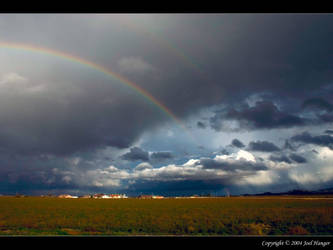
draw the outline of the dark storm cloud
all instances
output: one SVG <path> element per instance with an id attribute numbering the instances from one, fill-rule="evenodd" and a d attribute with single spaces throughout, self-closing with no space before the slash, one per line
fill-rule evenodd
<path id="1" fill-rule="evenodd" d="M 299 155 L 295 154 L 291 154 L 289 155 L 290 159 L 291 159 L 296 162 L 299 163 L 306 163 L 307 161 L 305 158 Z"/>
<path id="2" fill-rule="evenodd" d="M 205 123 L 204 123 L 200 121 L 197 122 L 197 127 L 203 129 L 207 128 L 206 127 Z"/>
<path id="3" fill-rule="evenodd" d="M 306 144 L 313 144 L 321 146 L 326 146 L 333 150 L 333 137 L 329 135 L 325 135 L 313 136 L 308 132 L 304 132 L 302 133 L 291 137 L 291 141 L 292 140 Z"/>
<path id="4" fill-rule="evenodd" d="M 196 194 L 199 195 L 203 193 L 209 193 L 213 190 L 218 190 L 224 187 L 224 185 L 228 184 L 228 180 L 225 180 L 225 183 L 221 183 L 221 181 L 215 181 L 209 180 L 211 181 L 199 180 L 181 180 L 179 181 L 139 181 L 131 185 L 128 190 L 138 193 L 158 194 L 167 196 L 178 195 L 192 195 Z"/>
<path id="5" fill-rule="evenodd" d="M 270 101 L 257 101 L 254 107 L 250 107 L 245 105 L 239 110 L 232 108 L 229 109 L 225 114 L 218 116 L 220 114 L 217 114 L 210 120 L 212 128 L 218 131 L 221 130 L 221 126 L 218 125 L 225 119 L 239 121 L 240 127 L 248 129 L 263 129 L 284 128 L 296 126 L 301 126 L 305 125 L 305 121 L 301 118 L 295 115 L 292 115 L 285 112 L 280 111 L 275 104 Z"/>
<path id="6" fill-rule="evenodd" d="M 130 161 L 137 161 L 139 160 L 147 162 L 150 161 L 156 162 L 160 162 L 172 159 L 174 158 L 173 154 L 170 152 L 165 151 L 156 152 L 152 152 L 149 156 L 149 152 L 146 151 L 138 147 L 134 147 L 129 150 L 131 151 L 121 156 L 122 159 Z"/>
<path id="7" fill-rule="evenodd" d="M 333 105 L 325 100 L 321 98 L 313 98 L 305 100 L 303 104 L 303 108 L 316 108 L 325 110 L 329 112 L 331 112 L 333 109 Z"/>
<path id="8" fill-rule="evenodd" d="M 233 139 L 231 143 L 232 145 L 236 147 L 241 148 L 245 147 L 245 146 L 241 141 L 237 139 Z"/>
<path id="9" fill-rule="evenodd" d="M 173 156 L 171 152 L 153 152 L 150 156 L 151 159 L 154 160 L 161 161 L 171 159 L 173 158 Z"/>
<path id="10" fill-rule="evenodd" d="M 230 155 L 231 153 L 226 149 L 224 148 L 218 152 L 220 152 L 220 154 L 225 155 Z"/>
<path id="11" fill-rule="evenodd" d="M 318 116 L 322 122 L 329 123 L 333 122 L 333 114 L 330 113 L 330 114 L 327 113 L 325 114 L 318 115 Z"/>
<path id="12" fill-rule="evenodd" d="M 0 35 L 11 41 L 33 44 L 71 53 L 115 69 L 126 58 L 135 59 L 135 68 L 150 64 L 157 70 L 147 74 L 135 76 L 131 73 L 128 77 L 151 94 L 178 116 L 182 118 L 194 113 L 200 108 L 224 102 L 236 101 L 239 95 L 248 95 L 262 91 L 270 91 L 283 96 L 290 96 L 303 101 L 305 93 L 326 85 L 332 77 L 330 67 L 333 36 L 331 32 L 331 23 L 333 19 L 332 15 L 156 15 L 1 15 L 0 20 L 1 28 Z M 11 102 L 1 103 L 2 107 L 11 107 L 11 110 L 34 110 L 35 106 L 39 107 L 35 112 L 24 112 L 29 119 L 19 120 L 22 114 L 14 111 L 10 121 L 6 121 L 9 127 L 15 127 L 15 135 L 6 129 L 0 131 L 2 141 L 13 150 L 26 151 L 46 151 L 50 153 L 71 153 L 82 150 L 91 150 L 111 146 L 122 148 L 129 147 L 144 132 L 166 120 L 156 109 L 149 110 L 141 98 L 136 98 L 133 92 L 119 93 L 117 88 L 111 88 L 112 84 L 97 84 L 98 80 L 92 77 L 88 80 L 82 77 L 78 90 L 84 93 L 69 92 L 64 96 L 61 90 L 69 86 L 52 84 L 68 105 L 57 103 L 59 96 L 52 98 L 50 93 L 44 93 L 44 97 L 31 100 L 24 99 L 14 106 Z M 258 102 L 255 107 L 238 110 L 232 110 L 227 114 L 227 118 L 242 121 L 247 128 L 277 128 L 303 125 L 304 121 L 300 117 L 278 109 L 272 102 Z M 139 30 L 155 30 L 155 25 L 163 27 L 163 33 L 156 33 L 159 39 L 151 39 Z M 66 74 L 53 73 L 52 78 L 61 77 L 70 83 L 77 74 L 73 73 L 69 80 Z M 216 122 L 211 121 L 211 127 L 220 131 L 220 118 L 216 116 Z M 156 41 L 166 39 L 173 49 L 172 51 Z M 112 94 L 120 96 L 111 101 L 112 105 L 107 105 L 107 96 Z M 61 72 L 62 68 L 54 67 L 48 72 Z M 138 29 L 130 29 L 131 25 L 125 26 L 126 22 L 132 23 Z M 23 33 L 21 23 L 26 25 Z M 98 102 L 105 99 L 105 103 Z M 178 56 L 183 53 L 184 57 Z"/>
<path id="13" fill-rule="evenodd" d="M 323 123 L 331 123 L 333 120 L 333 115 L 332 113 L 333 109 L 333 105 L 327 101 L 323 98 L 317 97 L 316 97 L 305 100 L 302 106 L 303 109 L 307 111 L 309 110 L 311 111 L 315 111 L 318 119 L 318 122 Z M 328 97 L 326 98 L 332 99 L 332 95 L 331 97 L 330 92 L 330 90 L 326 90 L 329 94 L 323 94 L 321 95 Z"/>
<path id="14" fill-rule="evenodd" d="M 330 45 L 333 40 L 330 30 L 330 24 L 333 18 L 329 15 L 215 15 L 211 16 L 191 15 L 187 16 L 177 15 L 170 16 L 166 15 L 162 17 L 156 16 L 152 19 L 155 25 L 164 25 L 164 33 L 160 33 L 161 37 L 167 39 L 174 48 L 188 57 L 187 63 L 169 51 L 165 51 L 165 65 L 159 64 L 164 69 L 168 69 L 168 72 L 161 72 L 162 79 L 159 85 L 146 83 L 146 87 L 173 111 L 180 116 L 186 116 L 199 108 L 223 102 L 235 101 L 242 95 L 254 93 L 261 91 L 271 91 L 280 96 L 291 96 L 302 102 L 309 91 L 327 85 L 332 76 L 328 62 L 332 60 L 328 55 L 332 49 Z M 272 119 L 267 121 L 259 120 L 257 126 L 262 127 L 284 127 L 302 125 L 302 120 L 298 117 L 280 110 L 277 120 L 272 123 Z M 141 20 L 149 17 L 133 18 L 132 19 L 139 27 Z M 188 63 L 193 57 L 198 59 L 192 64 Z M 165 66 L 174 65 L 177 61 L 177 68 Z M 150 23 L 146 21 L 145 26 L 149 28 Z M 215 27 L 219 27 L 220 32 L 216 32 Z M 144 51 L 151 56 L 152 51 Z M 250 123 L 255 122 L 248 117 Z"/>
<path id="15" fill-rule="evenodd" d="M 323 133 L 329 134 L 333 134 L 333 130 L 325 130 L 325 132 Z"/>
<path id="16" fill-rule="evenodd" d="M 289 140 L 285 140 L 285 145 L 284 143 L 283 149 L 292 150 L 290 151 L 295 151 L 296 150 L 294 145 L 292 145 L 292 144 Z"/>
<path id="17" fill-rule="evenodd" d="M 291 164 L 290 163 L 292 162 L 287 156 L 283 155 L 272 155 L 268 158 L 272 161 L 277 162 L 283 162 Z"/>
<path id="18" fill-rule="evenodd" d="M 253 151 L 270 152 L 279 151 L 282 150 L 273 143 L 266 141 L 251 141 L 248 146 L 249 150 Z"/>
<path id="19" fill-rule="evenodd" d="M 131 151 L 127 153 L 123 155 L 122 154 L 122 159 L 130 161 L 136 161 L 140 160 L 143 161 L 149 161 L 149 153 L 145 151 L 138 147 L 134 147 L 129 150 Z"/>
<path id="20" fill-rule="evenodd" d="M 228 161 L 230 160 L 221 161 L 217 161 L 213 159 L 207 158 L 202 158 L 204 159 L 200 159 L 200 164 L 202 164 L 205 170 L 206 169 L 219 169 L 227 171 L 233 171 L 242 170 L 255 171 L 265 170 L 269 169 L 262 163 L 253 162 L 242 160 Z"/>
<path id="21" fill-rule="evenodd" d="M 94 54 L 106 61 L 107 56 L 112 57 L 112 48 L 118 48 L 120 54 L 128 54 L 139 55 L 146 54 L 149 59 L 157 63 L 153 66 L 164 68 L 175 73 L 175 77 L 165 79 L 170 85 L 161 85 L 159 91 L 150 81 L 144 86 L 159 96 L 170 107 L 180 114 L 189 112 L 188 107 L 209 104 L 222 101 L 222 97 L 228 97 L 236 88 L 245 91 L 256 91 L 263 89 L 287 92 L 286 89 L 298 90 L 305 82 L 300 80 L 306 80 L 306 86 L 314 87 L 324 83 L 324 79 L 319 78 L 320 82 L 313 83 L 311 78 L 319 76 L 325 71 L 329 78 L 329 66 L 332 37 L 330 27 L 332 19 L 330 15 L 164 15 L 110 15 L 98 16 L 94 15 L 80 16 L 53 15 L 39 16 L 30 15 L 25 17 L 25 39 L 30 40 L 39 35 L 41 42 L 52 42 L 53 46 L 75 50 L 79 54 Z M 159 25 L 163 28 L 164 33 L 156 33 L 161 40 L 166 39 L 175 51 L 182 52 L 187 59 L 198 58 L 195 65 L 189 63 L 171 51 L 145 36 L 139 30 L 150 30 Z M 20 16 L 3 18 L 3 36 L 10 34 L 13 39 L 22 39 L 20 23 Z M 128 26 L 121 25 L 127 21 L 139 28 L 131 30 Z M 72 33 L 73 27 L 80 27 L 83 32 Z M 206 69 L 211 69 L 209 81 L 206 74 L 202 74 Z M 91 44 L 96 45 L 92 51 L 88 49 Z M 178 94 L 169 99 L 174 92 Z M 178 68 L 185 70 L 179 73 Z M 193 80 L 185 82 L 185 78 Z M 39 22 L 39 29 L 35 28 Z M 156 54 L 160 58 L 153 58 Z M 165 57 L 163 61 L 157 59 Z M 88 37 L 84 34 L 93 34 Z M 172 69 L 170 65 L 177 66 Z M 223 58 L 219 57 L 223 52 Z M 77 41 L 81 42 L 79 47 Z M 306 71 L 311 68 L 315 70 Z M 99 37 L 97 42 L 95 37 Z"/>
<path id="22" fill-rule="evenodd" d="M 292 161 L 299 163 L 306 163 L 307 161 L 303 156 L 293 153 L 294 154 L 289 154 L 289 156 L 283 155 L 272 155 L 268 158 L 272 161 L 277 162 L 284 162 L 290 164 L 292 163 Z"/>
<path id="23" fill-rule="evenodd" d="M 41 195 L 41 194 L 45 195 L 50 193 L 54 193 L 54 191 L 56 191 L 58 195 L 64 192 L 62 190 L 76 189 L 80 186 L 78 186 L 74 184 L 59 183 L 47 184 L 49 185 L 39 183 L 37 182 L 34 183 L 31 179 L 21 179 L 14 183 L 13 183 L 6 181 L 2 181 L 0 184 L 0 192 L 10 195 L 20 194 L 29 195 L 33 194 L 34 195 Z"/>
<path id="24" fill-rule="evenodd" d="M 80 162 L 80 167 L 78 168 L 79 157 L 63 157 L 48 155 L 32 155 L 8 154 L 4 152 L 0 152 L 0 167 L 2 165 L 0 177 L 0 193 L 13 193 L 17 192 L 29 194 L 30 193 L 41 192 L 38 190 L 43 190 L 44 194 L 52 190 L 75 189 L 82 186 L 82 182 L 77 182 L 77 178 L 79 177 L 81 172 L 88 168 L 93 168 L 97 166 L 92 166 L 86 162 Z"/>
<path id="25" fill-rule="evenodd" d="M 210 127 L 216 131 L 220 131 L 224 128 L 223 126 L 224 114 L 221 112 L 220 111 L 216 111 L 214 116 L 211 117 L 209 121 L 210 123 Z"/>
<path id="26" fill-rule="evenodd" d="M 1 99 L 0 104 L 5 105 L 12 104 L 9 114 L 4 113 L 0 114 L 4 125 L 0 131 L 0 146 L 10 151 L 25 154 L 47 153 L 56 154 L 71 154 L 75 152 L 82 151 L 93 150 L 107 146 L 122 148 L 127 148 L 137 139 L 141 132 L 142 127 L 149 126 L 150 121 L 144 118 L 144 115 L 152 111 L 150 108 L 144 107 L 141 103 L 134 100 L 129 100 L 123 104 L 121 108 L 111 107 L 102 100 L 107 100 L 107 94 L 96 93 L 94 94 L 86 92 L 82 95 L 73 98 L 65 105 L 54 98 L 48 100 L 44 98 L 39 98 L 33 97 L 14 101 L 5 97 Z M 132 113 L 133 105 L 137 107 L 137 111 L 130 116 L 124 114 Z M 90 103 L 89 100 L 95 95 L 97 99 Z M 132 124 L 140 124 L 138 127 Z"/>

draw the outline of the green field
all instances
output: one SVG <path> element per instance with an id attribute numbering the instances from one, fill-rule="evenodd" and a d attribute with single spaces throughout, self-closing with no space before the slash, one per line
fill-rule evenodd
<path id="1" fill-rule="evenodd" d="M 0 197 L 0 235 L 7 235 L 152 235 L 292 235 L 296 234 L 303 235 L 333 235 L 333 197 L 327 198 L 322 197 L 310 198 L 284 197 L 242 197 L 220 198 L 176 199 L 148 200 L 132 199 L 72 199 L 29 197 L 5 197 Z"/>

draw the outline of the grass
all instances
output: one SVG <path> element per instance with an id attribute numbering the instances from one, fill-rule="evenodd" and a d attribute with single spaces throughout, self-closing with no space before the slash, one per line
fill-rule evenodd
<path id="1" fill-rule="evenodd" d="M 243 197 L 221 198 L 144 200 L 136 199 L 66 199 L 45 197 L 0 197 L 0 235 L 7 235 L 151 235 L 296 235 L 333 235 L 333 199 L 300 199 L 296 197 Z"/>

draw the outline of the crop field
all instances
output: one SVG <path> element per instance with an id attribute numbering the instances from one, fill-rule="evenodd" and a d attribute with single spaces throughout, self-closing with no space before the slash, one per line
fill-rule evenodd
<path id="1" fill-rule="evenodd" d="M 306 198 L 296 197 L 248 197 L 177 199 L 145 200 L 132 198 L 126 199 L 66 199 L 46 197 L 8 197 L 2 196 L 0 200 L 0 235 L 7 235 L 296 235 L 333 235 L 333 197 L 310 197 Z"/>

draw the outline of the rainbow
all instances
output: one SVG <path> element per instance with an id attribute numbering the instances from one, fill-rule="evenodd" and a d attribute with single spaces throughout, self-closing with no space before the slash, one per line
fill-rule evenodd
<path id="1" fill-rule="evenodd" d="M 0 40 L 0 48 L 3 48 L 21 50 L 30 51 L 44 54 L 57 57 L 76 63 L 80 64 L 95 70 L 113 78 L 132 89 L 138 93 L 155 106 L 157 107 L 167 115 L 173 119 L 194 141 L 193 137 L 182 122 L 172 111 L 161 102 L 159 101 L 147 91 L 132 81 L 127 79 L 121 75 L 103 66 L 80 57 L 64 52 L 43 47 L 37 47 L 32 45 L 19 43 L 15 43 L 1 42 Z"/>

